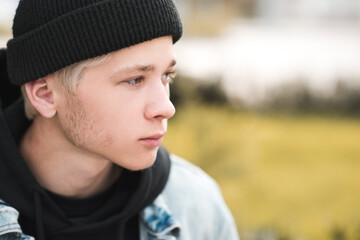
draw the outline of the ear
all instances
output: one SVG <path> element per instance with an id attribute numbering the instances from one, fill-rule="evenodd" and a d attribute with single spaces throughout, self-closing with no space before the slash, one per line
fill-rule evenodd
<path id="1" fill-rule="evenodd" d="M 46 77 L 38 79 L 38 80 L 26 83 L 25 84 L 25 90 L 29 99 L 29 100 L 33 106 L 43 117 L 48 118 L 52 118 L 56 113 L 56 108 L 54 102 L 54 88 L 52 84 L 53 78 L 50 76 L 46 76 Z"/>

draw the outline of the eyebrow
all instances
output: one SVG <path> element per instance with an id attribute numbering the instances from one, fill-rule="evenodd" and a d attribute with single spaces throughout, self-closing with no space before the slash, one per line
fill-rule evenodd
<path id="1" fill-rule="evenodd" d="M 130 66 L 122 68 L 114 73 L 110 78 L 116 78 L 118 75 L 126 73 L 139 72 L 150 72 L 155 70 L 155 66 L 153 64 L 147 65 L 137 65 L 139 64 L 131 66 Z M 174 58 L 170 63 L 167 68 L 170 68 L 175 66 L 176 65 L 176 61 Z"/>

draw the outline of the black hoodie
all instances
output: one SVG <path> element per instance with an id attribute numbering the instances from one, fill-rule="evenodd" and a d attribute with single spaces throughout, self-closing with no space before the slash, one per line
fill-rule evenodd
<path id="1" fill-rule="evenodd" d="M 170 162 L 168 153 L 163 148 L 159 149 L 154 166 L 138 172 L 130 172 L 128 179 L 133 181 L 126 201 L 120 208 L 118 202 L 122 200 L 121 192 L 115 189 L 108 201 L 101 207 L 86 217 L 78 221 L 74 221 L 66 215 L 48 191 L 38 183 L 32 174 L 20 153 L 17 144 L 31 122 L 27 120 L 24 114 L 23 100 L 20 95 L 19 87 L 14 86 L 9 82 L 6 67 L 6 50 L 2 49 L 0 53 L 0 147 L 0 198 L 19 211 L 20 215 L 19 220 L 25 234 L 35 235 L 38 240 L 65 239 L 92 239 L 96 236 L 100 237 L 105 233 L 116 231 L 117 239 L 124 239 L 129 233 L 125 232 L 129 224 L 138 224 L 137 219 L 138 213 L 155 199 L 162 191 L 167 181 L 170 169 Z"/>

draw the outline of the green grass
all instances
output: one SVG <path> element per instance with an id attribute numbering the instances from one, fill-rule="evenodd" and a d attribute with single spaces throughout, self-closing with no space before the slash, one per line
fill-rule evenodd
<path id="1" fill-rule="evenodd" d="M 254 113 L 234 111 L 226 108 L 194 105 L 178 110 L 176 117 L 169 122 L 169 128 L 164 145 L 172 152 L 194 162 L 215 178 L 220 185 L 225 199 L 233 214 L 243 240 L 260 239 L 253 236 L 268 228 L 284 239 L 305 239 L 314 240 L 337 239 L 360 239 L 360 119 L 317 115 L 263 115 Z"/>

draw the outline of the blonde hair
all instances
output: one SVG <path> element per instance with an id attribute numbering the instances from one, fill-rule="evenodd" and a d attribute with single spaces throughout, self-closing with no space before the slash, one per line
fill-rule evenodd
<path id="1" fill-rule="evenodd" d="M 103 63 L 110 57 L 110 53 L 104 55 L 82 61 L 73 64 L 59 70 L 51 74 L 60 84 L 59 84 L 65 92 L 76 95 L 77 88 L 85 72 L 86 68 L 99 65 L 99 64 Z M 29 120 L 34 119 L 35 116 L 39 114 L 38 112 L 31 103 L 26 92 L 25 88 L 25 84 L 21 86 L 21 90 L 24 100 L 25 115 Z"/>

